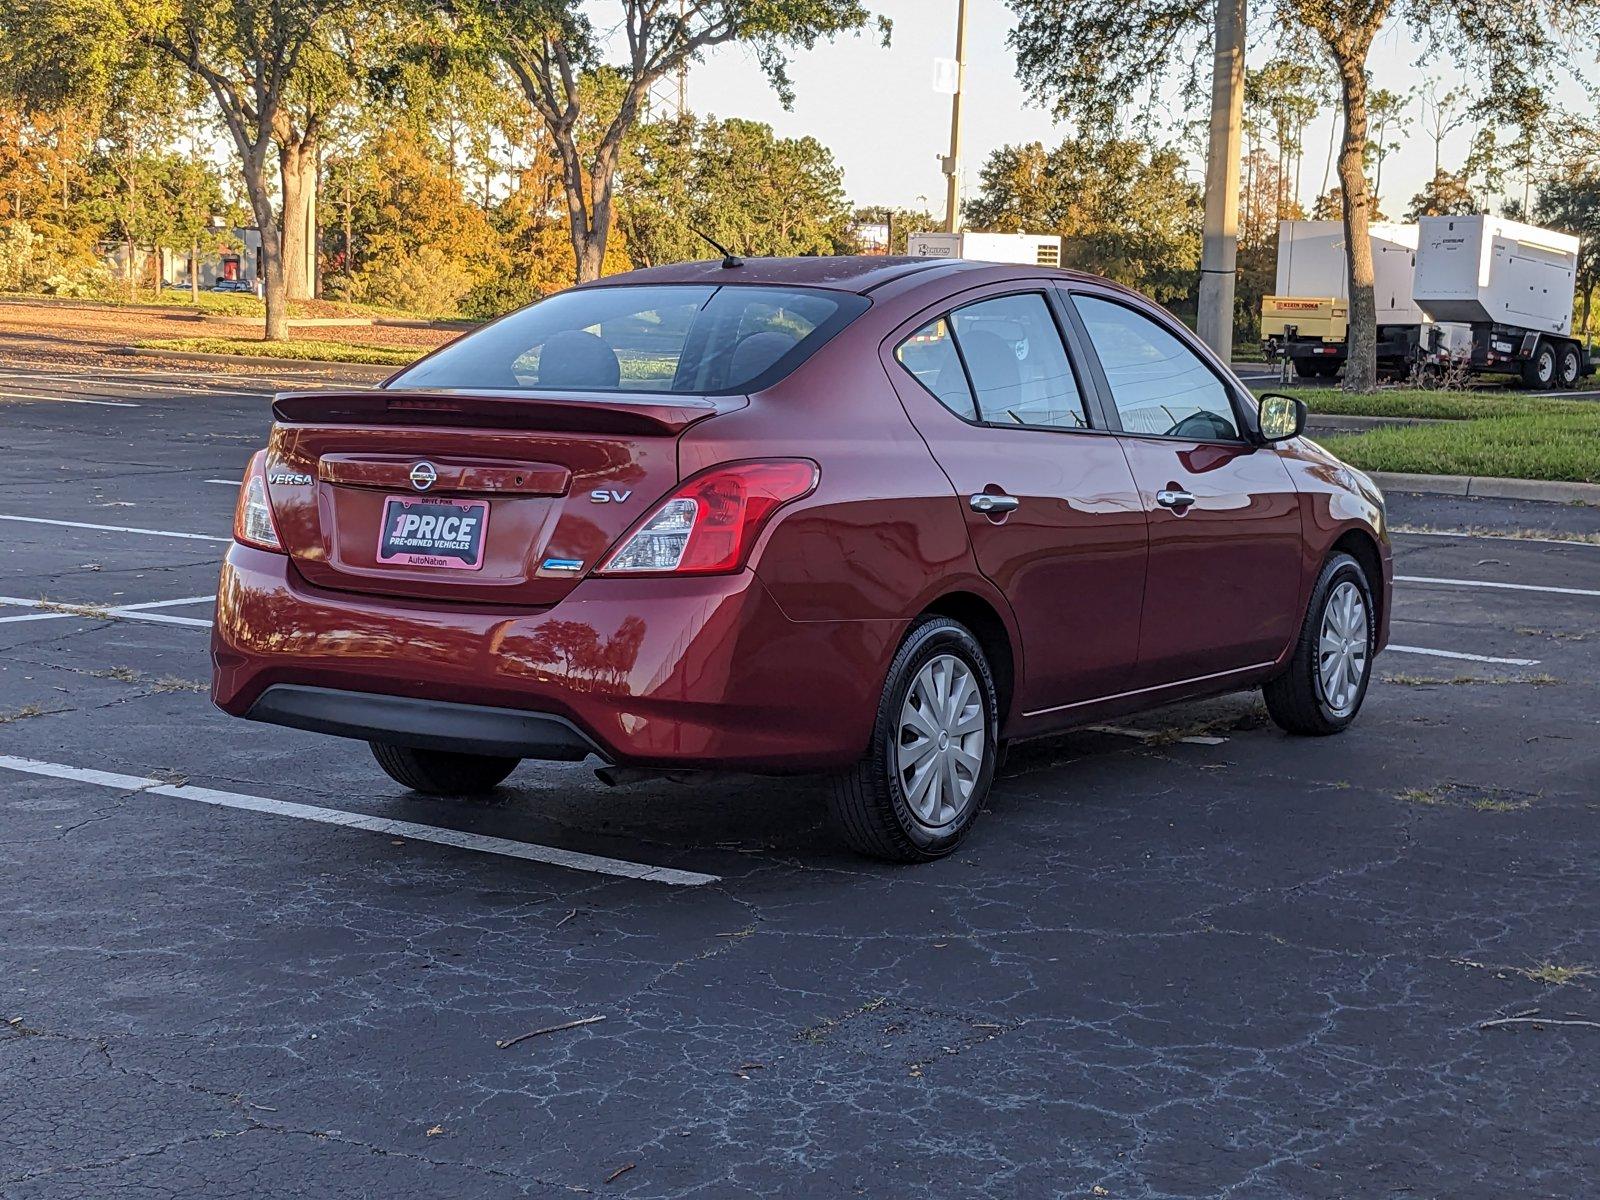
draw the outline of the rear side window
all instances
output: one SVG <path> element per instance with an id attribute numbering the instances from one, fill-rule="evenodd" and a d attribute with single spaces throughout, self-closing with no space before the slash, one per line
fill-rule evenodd
<path id="1" fill-rule="evenodd" d="M 756 390 L 775 384 L 869 305 L 863 297 L 818 289 L 792 289 L 756 286 L 624 285 L 562 292 L 466 336 L 398 376 L 388 387 L 402 389 L 495 389 L 712 394 Z"/>
<path id="2" fill-rule="evenodd" d="M 956 349 L 949 322 L 941 318 L 919 330 L 896 348 L 896 358 L 929 391 L 948 409 L 967 420 L 977 421 L 977 409 L 964 366 Z"/>
<path id="3" fill-rule="evenodd" d="M 944 406 L 965 419 L 1003 425 L 1076 429 L 1088 428 L 1083 399 L 1046 300 L 1036 292 L 988 299 L 962 308 L 923 327 L 896 348 L 896 357 Z"/>

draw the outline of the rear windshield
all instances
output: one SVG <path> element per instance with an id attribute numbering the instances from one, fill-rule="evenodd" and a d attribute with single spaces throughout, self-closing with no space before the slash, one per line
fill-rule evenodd
<path id="1" fill-rule="evenodd" d="M 761 390 L 787 375 L 869 304 L 863 297 L 833 291 L 754 286 L 621 285 L 567 291 L 525 308 L 463 338 L 407 370 L 388 385 L 392 389 L 549 389 L 571 391 L 711 394 Z"/>

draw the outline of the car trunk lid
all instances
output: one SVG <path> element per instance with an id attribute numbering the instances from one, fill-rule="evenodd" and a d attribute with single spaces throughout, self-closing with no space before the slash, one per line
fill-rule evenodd
<path id="1" fill-rule="evenodd" d="M 678 483 L 677 440 L 685 428 L 746 401 L 742 398 L 608 396 L 602 401 L 569 395 L 474 392 L 394 392 L 378 391 L 285 394 L 278 397 L 267 463 L 268 490 L 280 540 L 303 576 L 316 586 L 414 599 L 526 606 L 550 606 L 566 595 L 627 529 Z"/>

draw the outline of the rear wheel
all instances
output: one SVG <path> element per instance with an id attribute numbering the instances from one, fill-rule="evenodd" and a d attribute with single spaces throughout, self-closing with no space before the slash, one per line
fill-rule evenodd
<path id="1" fill-rule="evenodd" d="M 1367 691 L 1375 647 L 1376 625 L 1370 585 L 1360 564 L 1348 554 L 1336 553 L 1329 558 L 1318 578 L 1306 619 L 1287 670 L 1263 686 L 1263 694 L 1270 717 L 1282 728 L 1291 733 L 1318 736 L 1340 732 L 1356 718 Z"/>
<path id="2" fill-rule="evenodd" d="M 521 759 L 429 750 L 372 741 L 369 745 L 378 764 L 393 780 L 414 791 L 439 796 L 472 796 L 486 794 L 507 778 L 519 763 Z"/>
<path id="3" fill-rule="evenodd" d="M 1581 376 L 1582 368 L 1582 360 L 1579 348 L 1568 342 L 1562 348 L 1558 358 L 1557 375 L 1559 386 L 1564 389 L 1571 389 L 1576 387 Z"/>
<path id="4" fill-rule="evenodd" d="M 831 812 L 844 839 L 861 854 L 896 862 L 928 862 L 952 852 L 969 832 L 988 794 L 997 765 L 998 706 L 992 673 L 980 645 L 969 630 L 948 618 L 930 617 L 913 627 L 889 668 L 867 756 L 836 778 Z"/>
<path id="5" fill-rule="evenodd" d="M 1554 386 L 1557 375 L 1557 356 L 1555 348 L 1548 342 L 1541 340 L 1537 345 L 1531 358 L 1524 363 L 1522 369 L 1522 377 L 1525 384 L 1530 388 L 1548 389 Z"/>

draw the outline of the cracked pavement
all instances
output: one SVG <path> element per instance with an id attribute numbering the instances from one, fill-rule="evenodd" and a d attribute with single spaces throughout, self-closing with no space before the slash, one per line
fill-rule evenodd
<path id="1" fill-rule="evenodd" d="M 1600 1020 L 1600 894 L 1600 597 L 1399 585 L 1396 642 L 1539 662 L 1527 668 L 1388 653 L 1358 724 L 1336 739 L 1290 739 L 1262 722 L 1254 696 L 1184 705 L 1120 723 L 1143 736 L 1090 731 L 1016 747 L 973 838 L 949 861 L 897 869 L 853 859 L 829 837 L 817 781 L 740 778 L 604 789 L 584 766 L 525 764 L 490 802 L 464 806 L 403 793 L 356 743 L 225 719 L 193 685 L 208 679 L 205 629 L 75 615 L 0 624 L 0 755 L 292 801 L 720 876 L 708 887 L 668 887 L 162 795 L 0 770 L 0 1198 L 552 1196 L 1574 1197 L 1600 1173 L 1595 1028 L 1478 1024 L 1528 1010 Z M 28 390 L 138 401 L 140 408 L 0 403 L 8 460 L 0 514 L 227 536 L 238 473 L 269 423 L 263 383 L 161 391 L 156 376 L 52 379 L 44 371 Z M 0 594 L 106 607 L 208 594 L 221 544 L 1 521 Z M 1417 535 L 1396 536 L 1399 573 L 1600 590 L 1600 545 Z M 1596 509 L 1391 496 L 1392 517 L 1409 528 L 1596 533 Z M 595 1015 L 606 1019 L 500 1047 L 497 1041 Z"/>

